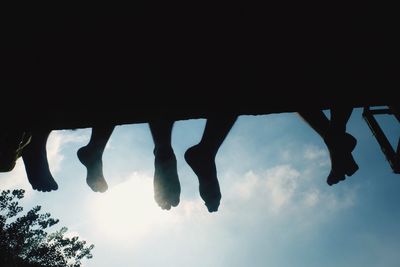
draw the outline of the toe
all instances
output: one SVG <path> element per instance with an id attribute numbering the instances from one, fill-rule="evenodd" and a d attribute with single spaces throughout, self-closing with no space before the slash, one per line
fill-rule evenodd
<path id="1" fill-rule="evenodd" d="M 205 204 L 207 208 L 210 213 L 213 212 L 217 212 L 220 204 L 220 201 L 219 200 L 215 200 L 213 201 L 205 202 Z"/>
<path id="2" fill-rule="evenodd" d="M 170 201 L 171 206 L 176 207 L 179 205 L 180 201 L 180 200 L 179 196 L 174 196 L 176 197 L 173 197 Z"/>

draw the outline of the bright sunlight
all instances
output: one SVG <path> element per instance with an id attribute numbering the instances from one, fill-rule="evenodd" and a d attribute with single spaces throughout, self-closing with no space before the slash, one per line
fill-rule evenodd
<path id="1" fill-rule="evenodd" d="M 93 225 L 102 235 L 110 239 L 119 240 L 135 240 L 146 235 L 150 231 L 161 226 L 166 227 L 178 221 L 178 216 L 172 216 L 171 211 L 164 211 L 159 208 L 153 198 L 153 178 L 133 173 L 126 181 L 111 188 L 105 194 L 97 194 L 88 198 L 88 207 Z"/>

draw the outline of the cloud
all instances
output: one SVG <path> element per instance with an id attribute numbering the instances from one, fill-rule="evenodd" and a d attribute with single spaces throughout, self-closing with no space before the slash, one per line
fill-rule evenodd
<path id="1" fill-rule="evenodd" d="M 343 189 L 338 192 L 330 190 L 331 188 L 320 182 L 319 174 L 307 168 L 301 169 L 296 169 L 292 166 L 288 164 L 273 167 L 266 170 L 257 171 L 249 171 L 242 177 L 230 177 L 236 181 L 231 185 L 227 184 L 225 190 L 223 187 L 223 201 L 228 202 L 223 208 L 232 210 L 245 209 L 249 214 L 252 210 L 254 217 L 260 216 L 258 211 L 262 209 L 265 217 L 280 219 L 285 220 L 288 218 L 303 218 L 315 214 L 321 214 L 313 217 L 316 222 L 324 217 L 328 218 L 335 213 L 353 206 L 356 199 L 356 189 Z"/>
<path id="2" fill-rule="evenodd" d="M 208 213 L 203 201 L 199 196 L 189 199 L 182 198 L 178 207 L 168 211 L 162 211 L 157 205 L 153 197 L 153 178 L 146 173 L 132 172 L 124 181 L 110 188 L 105 194 L 91 195 L 87 202 L 87 208 L 94 223 L 101 222 L 99 231 L 106 233 L 115 239 L 122 238 L 129 236 L 137 238 L 145 236 L 155 229 L 164 229 L 173 226 L 177 227 L 187 225 L 194 222 L 209 222 L 210 216 L 218 218 L 214 223 L 225 221 L 242 221 L 241 212 L 246 213 L 248 218 L 259 218 L 279 220 L 284 220 L 296 218 L 300 220 L 305 220 L 309 223 L 317 223 L 331 217 L 336 213 L 353 206 L 356 198 L 356 191 L 349 189 L 339 193 L 331 190 L 324 183 L 320 183 L 319 174 L 313 173 L 308 168 L 297 169 L 289 164 L 283 164 L 264 170 L 255 171 L 251 170 L 242 175 L 237 175 L 228 179 L 220 176 L 220 180 L 230 181 L 227 183 L 220 183 L 223 197 L 219 211 L 214 214 Z M 130 229 L 122 233 L 119 229 Z M 311 215 L 313 219 L 308 218 Z"/>
<path id="3" fill-rule="evenodd" d="M 286 205 L 290 205 L 294 194 L 295 194 L 298 187 L 298 182 L 300 173 L 289 165 L 280 165 L 257 173 L 250 171 L 245 174 L 243 179 L 236 179 L 236 181 L 231 188 L 228 188 L 228 192 L 225 193 L 230 200 L 230 202 L 236 202 L 243 201 L 254 206 L 255 205 L 260 205 L 264 210 L 266 209 L 272 212 L 280 212 Z"/>
<path id="4" fill-rule="evenodd" d="M 89 138 L 81 132 L 65 131 L 52 131 L 48 139 L 46 147 L 48 160 L 51 171 L 53 173 L 60 171 L 61 164 L 64 158 L 62 151 L 65 146 L 72 143 L 82 143 Z M 27 178 L 22 158 L 18 158 L 16 165 L 12 171 L 7 173 L 0 173 L 0 180 L 1 188 L 7 189 L 18 188 L 27 189 L 27 193 L 31 188 Z"/>
<path id="5" fill-rule="evenodd" d="M 260 202 L 259 198 L 263 198 L 262 203 L 269 203 L 264 207 L 277 212 L 289 203 L 298 185 L 299 172 L 288 165 L 280 165 L 264 171 L 260 173 L 255 173 L 252 171 L 247 172 L 242 180 L 238 180 L 227 193 L 228 197 L 234 199 L 238 199 L 238 201 L 243 201 L 243 200 L 254 203 Z"/>
<path id="6" fill-rule="evenodd" d="M 234 184 L 233 187 L 229 193 L 232 195 L 235 194 L 241 199 L 245 200 L 249 200 L 254 194 L 256 190 L 260 183 L 260 179 L 253 171 L 249 171 L 249 172 L 245 174 L 245 176 L 243 180 Z"/>
<path id="7" fill-rule="evenodd" d="M 306 207 L 313 207 L 317 205 L 321 198 L 319 190 L 315 189 L 313 189 L 307 192 L 304 196 L 303 202 Z"/>
<path id="8" fill-rule="evenodd" d="M 0 179 L 1 189 L 12 189 L 19 188 L 27 190 L 32 188 L 28 182 L 23 162 L 21 158 L 19 160 L 18 158 L 16 165 L 12 171 L 7 173 L 0 173 Z"/>
<path id="9" fill-rule="evenodd" d="M 277 211 L 290 202 L 296 189 L 298 185 L 299 172 L 288 165 L 283 165 L 268 169 L 265 174 L 264 173 L 266 190 L 270 195 L 271 206 L 272 210 Z"/>
<path id="10" fill-rule="evenodd" d="M 319 166 L 329 166 L 330 164 L 330 160 L 327 149 L 326 148 L 322 148 L 314 145 L 307 145 L 304 149 L 303 155 L 306 160 L 312 161 L 316 162 Z"/>
<path id="11" fill-rule="evenodd" d="M 56 172 L 60 171 L 61 163 L 65 156 L 61 153 L 63 148 L 67 145 L 74 143 L 83 143 L 88 139 L 87 135 L 80 133 L 82 132 L 66 131 L 52 131 L 48 139 L 46 148 L 47 150 L 47 156 L 50 168 L 52 173 L 56 173 Z"/>
<path id="12" fill-rule="evenodd" d="M 314 160 L 327 157 L 327 153 L 325 148 L 325 150 L 320 148 L 320 147 L 312 145 L 308 145 L 304 150 L 304 158 L 308 159 L 309 160 Z"/>
<path id="13" fill-rule="evenodd" d="M 118 254 L 131 253 L 131 261 L 140 266 L 157 266 L 162 264 L 164 259 L 173 259 L 177 266 L 188 266 L 193 258 L 202 259 L 202 255 L 207 255 L 207 259 L 211 265 L 220 262 L 215 266 L 243 266 L 239 263 L 230 264 L 230 258 L 221 258 L 221 255 L 236 255 L 240 243 L 246 244 L 246 249 L 253 250 L 262 246 L 267 251 L 264 258 L 279 259 L 275 254 L 290 248 L 295 240 L 307 240 L 319 235 L 327 223 L 332 223 L 341 216 L 341 212 L 353 207 L 356 200 L 356 192 L 352 189 L 334 191 L 320 180 L 320 174 L 308 166 L 297 168 L 290 164 L 282 164 L 267 169 L 249 170 L 244 173 L 221 173 L 222 202 L 218 213 L 209 213 L 199 196 L 188 199 L 182 198 L 179 206 L 168 211 L 161 210 L 154 201 L 153 194 L 152 176 L 141 172 L 132 172 L 124 182 L 112 187 L 104 194 L 89 195 L 85 205 L 89 218 L 88 223 L 90 231 L 88 236 L 93 243 L 106 246 L 118 246 Z M 141 257 L 150 250 L 158 257 Z M 244 255 L 256 255 L 251 251 L 243 251 Z M 210 244 L 218 246 L 217 250 L 210 249 Z"/>
<path id="14" fill-rule="evenodd" d="M 330 219 L 337 213 L 354 205 L 356 197 L 356 192 L 351 190 L 344 191 L 340 194 L 328 190 L 328 186 L 318 186 L 319 176 L 315 173 L 308 179 L 304 179 L 305 172 L 309 177 L 311 172 L 307 168 L 297 169 L 289 164 L 283 164 L 264 170 L 255 171 L 251 170 L 241 176 L 230 177 L 230 182 L 221 186 L 223 197 L 219 211 L 215 213 L 208 213 L 203 201 L 200 197 L 188 199 L 182 198 L 179 206 L 168 211 L 161 210 L 157 205 L 153 196 L 153 178 L 146 173 L 133 172 L 124 181 L 112 187 L 104 194 L 90 195 L 86 202 L 86 208 L 90 218 L 89 225 L 96 225 L 95 231 L 102 233 L 111 240 L 119 241 L 129 239 L 129 244 L 139 244 L 144 237 L 148 238 L 156 236 L 167 229 L 185 229 L 194 224 L 205 224 L 212 228 L 219 229 L 234 222 L 237 224 L 258 223 L 267 221 L 271 224 L 297 221 L 298 229 L 315 225 Z"/>

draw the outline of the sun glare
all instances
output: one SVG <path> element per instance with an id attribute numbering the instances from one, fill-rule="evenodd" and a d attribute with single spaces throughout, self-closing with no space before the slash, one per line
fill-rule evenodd
<path id="1" fill-rule="evenodd" d="M 158 229 L 160 226 L 165 227 L 172 224 L 179 218 L 170 212 L 161 210 L 154 201 L 153 194 L 153 183 L 152 178 L 144 176 L 134 173 L 128 180 L 109 189 L 106 193 L 93 196 L 88 200 L 88 206 L 91 218 L 93 224 L 99 232 L 111 239 L 126 240 L 128 238 L 131 240 L 144 236 L 154 229 Z"/>

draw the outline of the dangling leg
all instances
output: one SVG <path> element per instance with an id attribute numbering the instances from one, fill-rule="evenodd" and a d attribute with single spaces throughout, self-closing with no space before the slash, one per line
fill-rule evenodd
<path id="1" fill-rule="evenodd" d="M 328 149 L 331 160 L 331 171 L 327 179 L 327 183 L 330 185 L 336 184 L 340 181 L 345 179 L 345 174 L 351 175 L 359 168 L 356 165 L 354 160 L 351 155 L 351 152 L 354 148 L 356 144 L 356 139 L 346 132 L 346 125 L 352 110 L 351 108 L 343 108 L 339 109 L 331 109 L 331 122 L 322 111 L 302 111 L 298 113 L 323 139 Z"/>
<path id="2" fill-rule="evenodd" d="M 104 192 L 109 188 L 103 174 L 103 169 L 102 158 L 104 150 L 109 139 L 113 131 L 114 126 L 104 126 L 102 127 L 93 127 L 89 143 L 83 147 L 78 150 L 77 155 L 82 164 L 87 168 L 87 174 L 86 181 L 90 188 L 95 192 Z"/>
<path id="3" fill-rule="evenodd" d="M 346 126 L 351 115 L 353 108 L 345 106 L 340 107 L 333 107 L 331 110 L 331 115 L 329 136 L 333 139 L 331 141 L 334 145 L 334 149 L 339 150 L 338 154 L 343 158 L 344 162 L 345 174 L 351 177 L 359 168 L 353 157 L 351 153 L 354 149 L 358 141 L 351 135 L 346 132 Z"/>
<path id="4" fill-rule="evenodd" d="M 330 126 L 330 122 L 329 120 L 322 111 L 318 110 L 308 110 L 306 111 L 297 112 L 310 126 L 313 130 L 314 129 L 324 140 L 328 134 L 328 133 Z"/>
<path id="5" fill-rule="evenodd" d="M 331 111 L 331 115 L 330 126 L 332 130 L 338 132 L 336 133 L 345 134 L 346 132 L 346 127 L 349 119 L 352 113 L 352 108 L 350 107 L 342 106 L 340 107 L 332 107 Z"/>
<path id="6" fill-rule="evenodd" d="M 153 121 L 149 123 L 149 125 L 155 147 L 153 152 L 155 157 L 154 166 L 155 164 L 154 183 L 154 198 L 158 205 L 163 209 L 169 210 L 172 206 L 176 207 L 179 203 L 181 190 L 178 175 L 176 158 L 171 143 L 171 138 L 174 121 L 159 121 Z"/>
<path id="7" fill-rule="evenodd" d="M 47 158 L 46 146 L 47 140 L 51 130 L 32 131 L 32 135 L 31 142 L 23 149 L 22 156 L 23 160 L 28 179 L 33 188 L 39 191 L 43 191 L 48 192 L 52 190 L 57 190 L 58 186 L 51 174 Z"/>
<path id="8" fill-rule="evenodd" d="M 13 170 L 19 157 L 21 157 L 23 149 L 30 143 L 31 138 L 31 134 L 22 130 L 14 129 L 10 131 L 5 131 L 0 133 L 0 172 L 8 172 Z"/>
<path id="9" fill-rule="evenodd" d="M 201 141 L 196 145 L 188 149 L 185 153 L 185 159 L 199 179 L 199 187 L 200 195 L 205 202 L 209 212 L 217 211 L 220 203 L 221 195 L 217 174 L 215 159 L 218 150 L 236 121 L 237 116 L 233 116 L 229 117 L 214 117 L 208 119 L 205 128 Z"/>
<path id="10" fill-rule="evenodd" d="M 335 144 L 333 142 L 327 141 L 329 138 L 330 121 L 329 120 L 322 111 L 318 110 L 314 110 L 310 111 L 302 111 L 298 113 L 310 126 L 312 128 L 321 136 L 327 146 L 329 152 L 331 163 L 331 170 L 328 176 L 327 181 L 328 185 L 332 185 L 337 182 L 345 179 L 345 175 L 343 167 L 341 167 L 339 163 L 341 162 L 336 155 L 337 155 L 335 148 Z"/>

